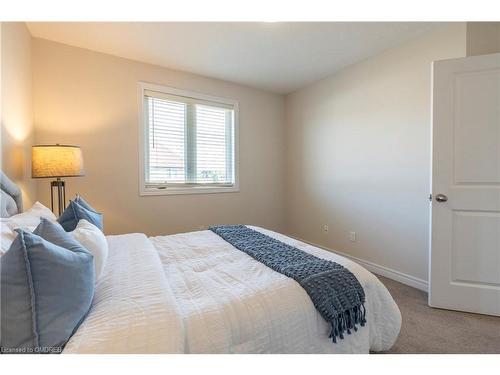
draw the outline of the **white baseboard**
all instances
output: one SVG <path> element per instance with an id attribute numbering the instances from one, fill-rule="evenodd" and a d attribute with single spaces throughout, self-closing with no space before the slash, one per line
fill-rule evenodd
<path id="1" fill-rule="evenodd" d="M 332 252 L 350 259 L 359 264 L 371 272 L 375 274 L 380 275 L 399 282 L 409 286 L 423 291 L 428 292 L 428 281 L 403 273 L 384 266 L 379 265 L 367 260 L 361 259 L 339 251 L 333 250 L 324 246 L 319 245 L 297 238 L 295 239 L 309 244 L 316 247 Z"/>

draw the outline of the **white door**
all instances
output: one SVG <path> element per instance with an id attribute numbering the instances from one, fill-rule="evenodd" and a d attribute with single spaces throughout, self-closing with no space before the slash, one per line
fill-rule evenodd
<path id="1" fill-rule="evenodd" d="M 433 138 L 432 173 L 432 208 L 429 306 L 500 316 L 500 94 L 500 53 L 433 62 L 433 87 L 432 112 Z"/>

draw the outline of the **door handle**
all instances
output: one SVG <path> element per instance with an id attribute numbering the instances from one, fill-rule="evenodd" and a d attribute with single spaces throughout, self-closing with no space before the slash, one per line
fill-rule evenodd
<path id="1" fill-rule="evenodd" d="M 446 195 L 442 194 L 437 194 L 435 198 L 436 201 L 442 203 L 448 201 L 448 197 Z"/>

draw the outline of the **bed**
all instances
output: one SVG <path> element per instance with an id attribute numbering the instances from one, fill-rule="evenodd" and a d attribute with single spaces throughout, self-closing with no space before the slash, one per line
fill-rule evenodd
<path id="1" fill-rule="evenodd" d="M 90 312 L 64 348 L 63 354 L 86 353 L 364 353 L 388 350 L 394 343 L 401 327 L 401 315 L 396 304 L 383 284 L 370 272 L 346 258 L 263 228 L 251 228 L 318 257 L 334 261 L 344 266 L 354 274 L 364 288 L 367 324 L 335 344 L 328 338 L 329 326 L 315 308 L 305 290 L 293 279 L 276 272 L 237 249 L 214 233 L 208 230 L 149 238 L 141 233 L 107 236 L 109 255 L 103 276 L 97 285 Z M 9 203 L 9 216 L 18 211 L 21 203 L 16 186 L 2 176 L 2 200 Z"/>

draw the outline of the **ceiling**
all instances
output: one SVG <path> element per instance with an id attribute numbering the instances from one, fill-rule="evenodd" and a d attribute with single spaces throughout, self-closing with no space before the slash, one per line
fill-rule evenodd
<path id="1" fill-rule="evenodd" d="M 203 22 L 132 22 L 122 23 L 114 22 L 92 23 L 81 22 L 73 23 L 33 22 L 27 24 L 33 36 L 109 54 L 237 83 L 281 94 L 286 94 L 319 80 L 345 67 L 409 40 L 437 26 L 437 23 L 417 22 L 396 23 L 386 22 L 330 22 L 324 23 L 306 22 L 302 23 L 262 22 L 243 23 Z"/>

